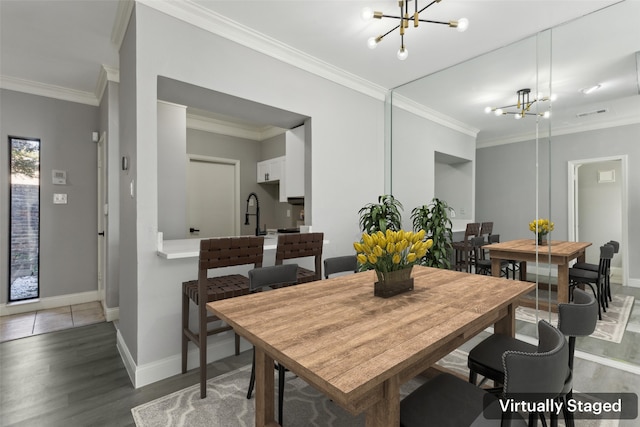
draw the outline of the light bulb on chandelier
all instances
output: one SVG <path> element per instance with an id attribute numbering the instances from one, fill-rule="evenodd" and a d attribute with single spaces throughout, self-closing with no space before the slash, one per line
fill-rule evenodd
<path id="1" fill-rule="evenodd" d="M 401 37 L 400 49 L 396 52 L 399 60 L 405 60 L 408 56 L 408 50 L 404 44 L 404 39 L 405 31 L 409 26 L 409 22 L 413 22 L 413 27 L 417 28 L 421 22 L 446 25 L 452 28 L 456 28 L 458 32 L 463 32 L 467 30 L 469 26 L 469 21 L 465 18 L 461 18 L 456 21 L 452 20 L 447 22 L 430 20 L 420 18 L 420 14 L 435 3 L 439 3 L 441 0 L 432 1 L 420 9 L 418 5 L 419 0 L 398 0 L 400 11 L 399 16 L 386 14 L 379 11 L 375 11 L 367 7 L 362 10 L 361 15 L 362 19 L 367 21 L 373 18 L 377 19 L 388 18 L 399 20 L 399 24 L 385 33 L 375 37 L 370 37 L 367 41 L 367 46 L 371 49 L 375 49 L 377 45 L 385 37 L 397 29 Z M 416 8 L 412 14 L 409 13 L 409 3 L 413 1 Z"/>

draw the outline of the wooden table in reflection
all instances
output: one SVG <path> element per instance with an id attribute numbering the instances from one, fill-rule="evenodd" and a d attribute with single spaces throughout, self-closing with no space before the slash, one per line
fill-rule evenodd
<path id="1" fill-rule="evenodd" d="M 515 335 L 515 308 L 521 296 L 531 291 L 535 285 L 529 283 L 473 274 L 416 266 L 413 271 L 414 290 L 385 299 L 373 296 L 374 272 L 370 271 L 208 303 L 207 309 L 230 324 L 236 332 L 255 346 L 256 374 L 256 426 L 277 426 L 274 416 L 274 360 L 281 362 L 290 370 L 354 415 L 366 412 L 366 426 L 394 427 L 399 425 L 400 385 L 424 371 L 441 358 L 492 324 L 497 332 Z"/>
<path id="2" fill-rule="evenodd" d="M 485 249 L 489 250 L 492 266 L 492 275 L 500 277 L 500 264 L 502 260 L 511 260 L 520 261 L 521 277 L 526 280 L 526 268 L 527 262 L 538 262 L 542 264 L 556 264 L 558 269 L 557 288 L 557 303 L 563 303 L 568 302 L 568 289 L 569 281 L 568 276 L 569 262 L 575 259 L 579 262 L 585 262 L 585 249 L 593 244 L 589 242 L 574 242 L 551 240 L 545 245 L 536 246 L 535 239 L 522 239 L 486 245 Z"/>

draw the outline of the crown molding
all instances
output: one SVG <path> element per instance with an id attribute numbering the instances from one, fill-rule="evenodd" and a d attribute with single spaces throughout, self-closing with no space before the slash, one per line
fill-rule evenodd
<path id="1" fill-rule="evenodd" d="M 404 110 L 444 126 L 472 137 L 476 138 L 479 132 L 479 129 L 470 126 L 451 117 L 429 108 L 421 104 L 402 95 L 392 94 L 392 102 L 393 106 Z"/>
<path id="2" fill-rule="evenodd" d="M 114 23 L 112 28 L 111 41 L 120 49 L 123 40 L 128 26 L 135 2 L 134 0 L 118 0 L 118 6 Z"/>
<path id="3" fill-rule="evenodd" d="M 110 81 L 114 82 L 119 83 L 119 70 L 109 66 L 102 64 L 96 85 L 95 94 L 97 99 L 100 104 L 102 99 L 108 82 Z"/>
<path id="4" fill-rule="evenodd" d="M 560 128 L 553 128 L 551 131 L 551 138 L 559 136 L 604 129 L 636 124 L 640 124 L 640 116 L 631 116 L 605 122 L 589 124 L 583 124 L 572 126 L 568 126 Z M 481 141 L 476 142 L 477 149 L 490 147 L 520 142 L 535 140 L 537 135 L 533 132 L 523 134 L 515 135 L 505 138 L 496 139 Z M 544 135 L 539 134 L 537 138 L 549 138 L 548 132 L 544 132 Z"/>
<path id="5" fill-rule="evenodd" d="M 285 44 L 201 6 L 190 0 L 175 1 L 138 0 L 137 2 L 158 11 L 249 48 L 306 71 L 379 100 L 384 101 L 387 89 L 316 58 L 306 53 Z"/>
<path id="6" fill-rule="evenodd" d="M 99 101 L 95 94 L 91 92 L 81 91 L 67 88 L 55 85 L 51 85 L 33 81 L 6 76 L 0 76 L 0 88 L 46 97 L 95 106 L 99 106 Z"/>
<path id="7" fill-rule="evenodd" d="M 263 141 L 272 137 L 285 133 L 287 130 L 276 127 L 268 126 L 258 128 L 224 121 L 192 114 L 187 114 L 187 119 L 186 124 L 188 129 L 199 130 L 228 136 L 257 141 Z"/>

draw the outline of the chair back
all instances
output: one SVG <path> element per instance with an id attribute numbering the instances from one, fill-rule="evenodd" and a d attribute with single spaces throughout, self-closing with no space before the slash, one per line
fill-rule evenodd
<path id="1" fill-rule="evenodd" d="M 564 335 L 569 337 L 569 367 L 573 370 L 573 363 L 576 337 L 591 335 L 595 330 L 599 314 L 599 306 L 595 297 L 579 288 L 573 288 L 573 303 L 569 304 L 564 303 L 558 304 L 558 328 Z"/>
<path id="2" fill-rule="evenodd" d="M 276 252 L 275 264 L 279 265 L 283 264 L 283 260 L 308 257 L 314 256 L 315 260 L 315 266 L 314 268 L 315 276 L 314 280 L 321 280 L 323 237 L 323 232 L 317 232 L 315 233 L 301 233 L 283 234 L 278 236 L 278 242 Z"/>
<path id="3" fill-rule="evenodd" d="M 614 252 L 616 255 L 619 251 L 620 243 L 612 240 L 607 243 L 608 244 L 614 247 Z"/>
<path id="4" fill-rule="evenodd" d="M 465 241 L 468 241 L 470 237 L 479 236 L 480 234 L 480 230 L 481 224 L 479 223 L 468 223 L 466 226 L 464 238 Z"/>
<path id="5" fill-rule="evenodd" d="M 472 249 L 472 261 L 481 260 L 485 259 L 483 247 L 486 243 L 483 236 L 478 236 L 470 238 L 470 242 Z"/>
<path id="6" fill-rule="evenodd" d="M 357 272 L 358 268 L 356 255 L 349 255 L 347 256 L 340 256 L 336 257 L 328 258 L 324 260 L 324 273 L 326 279 L 332 274 L 344 272 Z"/>
<path id="7" fill-rule="evenodd" d="M 251 293 L 266 287 L 277 286 L 281 285 L 286 286 L 297 284 L 297 264 L 285 264 L 283 265 L 279 265 L 256 268 L 249 271 L 248 275 L 250 284 L 249 287 Z"/>
<path id="8" fill-rule="evenodd" d="M 525 399 L 531 401 L 541 401 L 548 398 L 556 398 L 562 391 L 569 371 L 568 362 L 569 352 L 566 340 L 562 332 L 544 320 L 539 320 L 538 327 L 539 340 L 537 352 L 533 353 L 514 351 L 506 351 L 502 358 L 505 375 L 503 392 L 506 397 L 517 396 L 520 400 Z"/>
<path id="9" fill-rule="evenodd" d="M 479 235 L 491 235 L 493 230 L 493 222 L 483 222 L 482 221 L 480 230 Z"/>
<path id="10" fill-rule="evenodd" d="M 209 269 L 241 265 L 252 264 L 257 268 L 262 266 L 264 247 L 264 237 L 252 236 L 242 236 L 238 237 L 205 239 L 200 241 L 199 261 L 198 266 L 199 271 L 198 280 L 206 280 Z"/>
<path id="11" fill-rule="evenodd" d="M 609 244 L 606 244 L 600 247 L 600 249 L 599 275 L 602 276 L 608 275 L 609 270 L 611 261 L 613 257 L 615 249 L 613 245 Z"/>
<path id="12" fill-rule="evenodd" d="M 488 243 L 492 244 L 495 243 L 500 243 L 500 234 L 492 234 L 488 236 Z"/>

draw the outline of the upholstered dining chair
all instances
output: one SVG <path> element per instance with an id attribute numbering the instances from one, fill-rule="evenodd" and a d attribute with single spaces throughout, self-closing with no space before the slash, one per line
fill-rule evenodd
<path id="1" fill-rule="evenodd" d="M 578 288 L 573 290 L 573 303 L 562 303 L 558 305 L 558 330 L 568 337 L 568 347 L 569 351 L 568 362 L 569 369 L 562 392 L 560 396 L 566 399 L 572 398 L 573 366 L 576 338 L 582 336 L 589 336 L 594 332 L 598 318 L 598 305 L 595 297 Z M 468 354 L 469 382 L 474 385 L 477 381 L 477 376 L 480 375 L 499 384 L 503 384 L 505 380 L 504 368 L 502 362 L 502 355 L 506 351 L 531 352 L 536 351 L 536 346 L 509 336 L 498 334 L 494 334 L 477 345 Z M 573 425 L 573 414 L 569 412 L 564 412 L 566 426 Z"/>
<path id="2" fill-rule="evenodd" d="M 517 413 L 503 413 L 495 402 L 496 397 L 484 390 L 451 374 L 441 374 L 416 389 L 400 402 L 401 427 L 421 427 L 426 425 L 441 426 L 477 426 L 526 425 Z M 498 393 L 500 397 L 507 399 L 517 397 L 518 401 L 523 400 L 536 403 L 548 399 L 555 399 L 562 391 L 567 373 L 568 346 L 562 332 L 542 319 L 538 324 L 539 344 L 530 351 L 505 351 L 501 356 L 506 379 L 502 388 Z M 544 420 L 542 414 L 529 413 L 530 426 L 538 414 Z M 492 400 L 494 405 L 484 405 Z M 490 413 L 496 417 L 485 417 Z"/>
<path id="3" fill-rule="evenodd" d="M 324 235 L 321 231 L 313 233 L 300 233 L 282 234 L 278 236 L 278 240 L 276 252 L 275 265 L 282 265 L 284 260 L 312 257 L 314 258 L 314 271 L 298 266 L 298 283 L 304 283 L 322 279 L 322 261 L 323 239 Z"/>
<path id="4" fill-rule="evenodd" d="M 472 237 L 476 237 L 480 235 L 480 223 L 467 223 L 464 236 L 463 241 L 453 242 L 452 245 L 455 254 L 454 267 L 455 270 L 462 271 L 471 272 L 471 268 L 472 264 L 471 259 L 471 253 L 472 249 L 470 240 Z"/>
<path id="5" fill-rule="evenodd" d="M 199 350 L 200 388 L 200 398 L 206 398 L 207 337 L 233 329 L 227 325 L 208 330 L 208 324 L 220 320 L 217 316 L 208 316 L 205 303 L 217 300 L 249 294 L 249 278 L 239 274 L 230 274 L 214 277 L 208 277 L 209 270 L 225 267 L 244 265 L 253 265 L 254 268 L 262 266 L 264 242 L 264 237 L 244 236 L 240 237 L 205 239 L 200 241 L 200 246 L 198 264 L 198 279 L 182 283 L 182 373 L 187 372 L 187 358 L 189 341 L 193 342 Z M 191 301 L 198 307 L 198 327 L 197 332 L 189 325 Z M 239 355 L 239 337 L 235 334 L 235 354 Z"/>
<path id="6" fill-rule="evenodd" d="M 293 285 L 297 284 L 297 272 L 298 268 L 297 264 L 284 264 L 253 269 L 249 271 L 250 292 L 259 292 L 269 288 L 274 288 Z M 283 415 L 283 407 L 284 385 L 286 368 L 281 364 L 276 362 L 274 367 L 278 370 L 278 410 L 279 424 L 282 425 Z M 251 399 L 255 382 L 255 349 L 254 352 L 250 380 L 247 395 L 247 399 Z"/>
<path id="7" fill-rule="evenodd" d="M 338 273 L 347 272 L 351 272 L 355 273 L 358 269 L 357 259 L 356 255 L 348 255 L 344 256 L 340 256 L 336 257 L 328 258 L 324 260 L 324 273 L 325 279 L 328 279 L 330 275 Z"/>
<path id="8" fill-rule="evenodd" d="M 579 285 L 588 285 L 591 289 L 599 303 L 599 318 L 602 319 L 601 310 L 605 312 L 608 305 L 605 293 L 606 278 L 609 273 L 611 261 L 614 253 L 614 247 L 608 243 L 600 247 L 600 259 L 597 271 L 586 270 L 574 267 L 569 268 L 569 287 L 571 289 Z"/>

